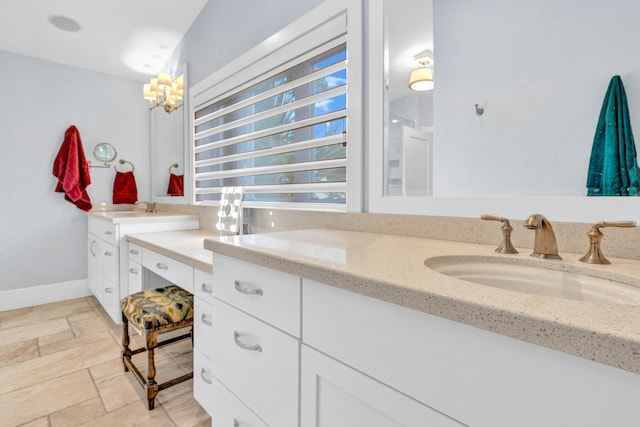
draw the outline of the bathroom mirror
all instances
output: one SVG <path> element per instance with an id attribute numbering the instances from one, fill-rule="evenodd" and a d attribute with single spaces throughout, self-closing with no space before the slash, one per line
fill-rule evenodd
<path id="1" fill-rule="evenodd" d="M 110 144 L 106 142 L 103 142 L 98 144 L 94 147 L 93 154 L 96 159 L 103 162 L 110 162 L 114 160 L 117 155 L 115 148 Z"/>
<path id="2" fill-rule="evenodd" d="M 175 194 L 181 194 L 175 188 L 189 182 L 185 177 L 185 173 L 189 169 L 185 162 L 188 157 L 184 154 L 189 145 L 184 142 L 188 140 L 188 95 L 186 91 L 183 97 L 184 106 L 168 114 L 163 108 L 156 108 L 150 110 L 151 162 L 152 198 L 154 202 L 165 203 L 188 203 L 185 191 L 183 187 L 182 196 Z M 171 73 L 172 80 L 181 75 L 184 76 L 185 89 L 188 90 L 187 66 L 184 64 Z M 172 174 L 176 176 L 169 185 Z"/>
<path id="3" fill-rule="evenodd" d="M 369 112 L 369 162 L 368 189 L 369 211 L 460 216 L 476 216 L 485 211 L 518 218 L 542 210 L 550 219 L 588 222 L 604 219 L 638 219 L 638 197 L 604 198 L 586 197 L 586 178 L 594 133 L 603 99 L 610 79 L 618 73 L 625 84 L 634 133 L 640 136 L 640 123 L 632 118 L 640 113 L 640 75 L 637 71 L 636 41 L 640 32 L 634 18 L 640 14 L 640 3 L 616 0 L 605 8 L 596 0 L 572 3 L 543 0 L 516 2 L 497 0 L 474 2 L 451 0 L 433 3 L 434 73 L 432 158 L 424 160 L 425 167 L 432 165 L 432 196 L 406 196 L 388 191 L 388 143 L 384 138 L 392 120 L 390 108 L 393 85 L 393 66 L 385 76 L 385 64 L 390 64 L 393 24 L 385 28 L 385 8 L 395 5 L 395 1 L 385 0 L 382 7 L 371 3 L 369 10 L 369 83 L 367 87 Z M 407 24 L 424 1 L 413 0 L 402 10 Z M 411 118 L 400 114 L 400 119 Z"/>

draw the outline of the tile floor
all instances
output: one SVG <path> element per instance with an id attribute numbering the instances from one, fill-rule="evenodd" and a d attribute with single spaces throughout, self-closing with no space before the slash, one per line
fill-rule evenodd
<path id="1" fill-rule="evenodd" d="M 156 399 L 156 409 L 148 411 L 144 391 L 132 374 L 123 372 L 120 356 L 121 326 L 113 323 L 93 296 L 44 305 L 0 312 L 0 427 L 64 427 L 89 426 L 122 427 L 129 426 L 186 427 L 211 426 L 211 419 L 193 397 L 193 382 L 190 380 L 162 391 Z M 160 348 L 156 354 L 157 379 L 159 383 L 193 369 L 192 350 L 190 340 Z M 146 370 L 145 352 L 134 357 L 136 364 Z M 139 346 L 142 341 L 139 336 L 132 334 L 132 348 Z"/>

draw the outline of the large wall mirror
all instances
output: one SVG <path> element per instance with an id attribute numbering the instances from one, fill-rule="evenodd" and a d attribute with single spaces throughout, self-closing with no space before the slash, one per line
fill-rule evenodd
<path id="1" fill-rule="evenodd" d="M 152 198 L 154 202 L 167 203 L 188 203 L 188 196 L 185 192 L 189 187 L 189 182 L 187 178 L 189 171 L 189 167 L 186 162 L 189 157 L 186 153 L 188 137 L 188 95 L 186 92 L 183 97 L 183 106 L 169 114 L 161 107 L 150 110 L 151 160 Z M 184 79 L 184 87 L 188 90 L 188 82 L 187 67 L 184 63 L 171 74 L 172 80 L 182 75 Z M 182 197 L 177 190 L 181 185 L 183 189 Z"/>
<path id="2" fill-rule="evenodd" d="M 599 0 L 589 0 L 577 3 L 545 0 L 467 2 L 462 0 L 386 0 L 369 4 L 369 138 L 369 210 L 375 212 L 405 213 L 462 216 L 477 216 L 486 211 L 520 219 L 538 211 L 557 221 L 637 220 L 640 216 L 640 200 L 636 197 L 586 197 L 586 180 L 595 130 L 601 107 L 611 76 L 620 75 L 625 86 L 634 134 L 640 136 L 640 75 L 636 50 L 640 32 L 634 18 L 640 14 L 640 3 L 616 0 L 604 8 Z M 433 54 L 434 89 L 426 95 L 406 92 L 412 59 L 425 49 Z M 400 68 L 398 55 L 403 55 L 406 66 Z"/>

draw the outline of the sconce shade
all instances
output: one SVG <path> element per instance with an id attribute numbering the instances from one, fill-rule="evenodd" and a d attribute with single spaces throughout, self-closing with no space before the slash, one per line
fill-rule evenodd
<path id="1" fill-rule="evenodd" d="M 162 89 L 171 87 L 172 83 L 171 79 L 168 73 L 164 72 L 160 72 L 158 75 L 157 80 L 157 86 Z"/>
<path id="2" fill-rule="evenodd" d="M 412 71 L 410 76 L 409 83 L 409 88 L 415 91 L 423 91 L 432 90 L 434 87 L 433 77 L 433 73 L 432 68 L 424 66 L 426 67 L 420 67 Z"/>

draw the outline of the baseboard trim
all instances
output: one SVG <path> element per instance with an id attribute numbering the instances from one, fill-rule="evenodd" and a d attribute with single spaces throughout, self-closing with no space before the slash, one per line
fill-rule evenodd
<path id="1" fill-rule="evenodd" d="M 71 299 L 85 297 L 91 295 L 86 279 L 72 281 L 55 283 L 30 287 L 0 291 L 0 311 L 10 310 L 15 309 Z"/>

